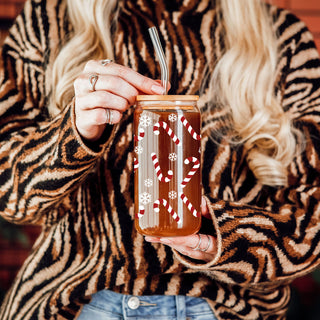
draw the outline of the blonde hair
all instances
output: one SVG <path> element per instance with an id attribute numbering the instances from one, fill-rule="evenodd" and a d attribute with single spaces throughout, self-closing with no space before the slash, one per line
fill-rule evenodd
<path id="1" fill-rule="evenodd" d="M 277 39 L 271 27 L 271 21 L 264 4 L 259 0 L 216 0 L 217 6 L 221 8 L 222 21 L 225 32 L 224 37 L 225 49 L 210 76 L 209 95 L 211 104 L 229 108 L 233 127 L 238 138 L 236 143 L 243 144 L 247 152 L 247 162 L 256 177 L 262 184 L 274 186 L 287 185 L 287 167 L 294 157 L 296 149 L 295 131 L 275 96 L 274 89 L 277 60 Z M 83 69 L 87 60 L 94 59 L 113 58 L 113 49 L 111 29 L 117 18 L 117 7 L 119 0 L 68 0 L 67 3 L 71 22 L 74 29 L 72 37 L 62 49 L 55 61 L 53 68 L 53 82 L 52 103 L 62 109 L 73 97 L 73 82 Z"/>
<path id="2" fill-rule="evenodd" d="M 290 120 L 275 96 L 276 71 L 278 60 L 278 46 L 276 34 L 271 27 L 272 21 L 264 4 L 259 0 L 220 0 L 221 12 L 221 20 L 224 31 L 224 41 L 225 48 L 223 53 L 210 77 L 209 94 L 210 100 L 213 105 L 227 107 L 230 112 L 232 126 L 237 143 L 243 144 L 247 154 L 246 158 L 249 166 L 258 180 L 263 184 L 273 186 L 280 186 L 287 185 L 287 170 L 288 166 L 295 156 L 297 148 L 296 138 L 300 133 L 293 128 Z"/>
<path id="3" fill-rule="evenodd" d="M 53 82 L 51 98 L 51 103 L 56 106 L 61 110 L 66 104 L 70 102 L 74 95 L 73 83 L 76 78 L 83 70 L 85 64 L 88 60 L 95 59 L 104 59 L 106 58 L 113 59 L 114 55 L 111 30 L 114 26 L 117 19 L 117 14 L 118 0 L 67 0 L 68 12 L 73 29 L 72 37 L 63 47 L 59 53 L 53 65 L 52 78 Z"/>

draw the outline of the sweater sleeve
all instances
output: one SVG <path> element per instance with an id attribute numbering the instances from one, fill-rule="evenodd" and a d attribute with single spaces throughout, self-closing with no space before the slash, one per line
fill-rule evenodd
<path id="1" fill-rule="evenodd" d="M 45 20 L 45 9 L 42 2 L 34 1 L 27 1 L 24 10 L 13 25 L 2 49 L 0 65 L 0 210 L 0 215 L 11 222 L 20 223 L 42 223 L 46 218 L 45 214 L 49 209 L 59 205 L 67 195 L 79 185 L 94 166 L 98 157 L 103 153 L 108 144 L 106 141 L 98 150 L 89 148 L 81 139 L 75 127 L 73 101 L 55 118 L 50 117 L 47 109 L 45 93 L 45 76 L 44 63 L 48 40 L 45 36 L 45 30 L 48 26 Z"/>
<path id="2" fill-rule="evenodd" d="M 285 60 L 289 59 L 283 83 L 284 89 L 282 103 L 285 110 L 292 119 L 295 126 L 304 134 L 305 142 L 304 151 L 296 157 L 288 169 L 289 186 L 278 189 L 268 188 L 268 192 L 260 195 L 259 202 L 265 205 L 226 201 L 207 197 L 207 202 L 212 218 L 213 229 L 217 239 L 217 253 L 214 259 L 208 263 L 201 263 L 175 252 L 178 259 L 192 270 L 200 271 L 219 281 L 259 290 L 290 282 L 295 278 L 310 272 L 319 265 L 320 259 L 320 106 L 320 65 L 319 56 L 310 33 L 301 21 L 290 21 L 291 27 L 282 34 L 283 40 L 288 42 Z M 290 44 L 287 37 L 291 39 Z"/>

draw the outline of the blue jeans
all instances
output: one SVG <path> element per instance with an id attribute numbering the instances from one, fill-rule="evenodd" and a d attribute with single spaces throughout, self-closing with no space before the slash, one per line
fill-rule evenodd
<path id="1" fill-rule="evenodd" d="M 146 296 L 135 296 L 119 294 L 108 290 L 102 290 L 93 295 L 90 303 L 84 306 L 78 320 L 151 320 L 149 319 L 158 320 L 217 320 L 208 304 L 204 299 L 184 296 L 166 296 L 162 295 Z"/>

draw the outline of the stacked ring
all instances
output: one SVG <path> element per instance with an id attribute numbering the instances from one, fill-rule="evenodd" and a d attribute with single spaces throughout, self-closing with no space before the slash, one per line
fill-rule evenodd
<path id="1" fill-rule="evenodd" d="M 111 109 L 106 109 L 107 118 L 106 121 L 107 124 L 113 124 L 113 113 Z"/>
<path id="2" fill-rule="evenodd" d="M 191 249 L 195 251 L 199 251 L 206 252 L 209 248 L 210 246 L 212 241 L 211 240 L 210 236 L 208 235 L 206 235 L 208 240 L 208 243 L 205 249 L 201 249 L 200 246 L 202 242 L 202 239 L 201 234 L 197 234 L 199 238 L 198 244 L 193 248 Z"/>
<path id="3" fill-rule="evenodd" d="M 192 250 L 199 251 L 200 250 L 200 246 L 202 241 L 201 235 L 199 234 L 197 234 L 199 238 L 198 245 L 197 243 L 196 247 L 192 248 Z"/>

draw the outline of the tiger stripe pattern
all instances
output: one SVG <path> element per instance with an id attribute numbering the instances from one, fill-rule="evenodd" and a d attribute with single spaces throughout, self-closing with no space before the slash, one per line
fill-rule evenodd
<path id="1" fill-rule="evenodd" d="M 37 224 L 42 226 L 42 232 L 2 304 L 0 315 L 1 320 L 26 320 L 37 319 L 52 320 L 75 319 L 83 304 L 89 301 L 91 294 L 106 288 L 120 293 L 138 295 L 144 294 L 189 295 L 203 297 L 207 300 L 219 320 L 280 320 L 285 318 L 290 296 L 290 282 L 298 276 L 307 274 L 319 265 L 320 237 L 320 143 L 320 67 L 319 56 L 310 33 L 303 22 L 287 11 L 270 6 L 269 9 L 274 18 L 274 27 L 279 35 L 279 58 L 276 94 L 294 125 L 305 134 L 305 150 L 288 166 L 289 186 L 276 189 L 259 184 L 246 164 L 244 148 L 234 148 L 221 121 L 226 115 L 224 110 L 209 107 L 205 91 L 198 102 L 202 115 L 202 185 L 212 218 L 203 228 L 204 233 L 211 233 L 217 237 L 218 252 L 214 260 L 209 263 L 194 261 L 162 245 L 147 243 L 134 227 L 133 191 L 133 113 L 131 108 L 123 116 L 121 122 L 110 131 L 105 143 L 92 148 L 83 142 L 75 127 L 73 101 L 57 115 L 46 104 L 51 91 L 51 67 L 57 51 L 72 31 L 68 18 L 66 0 L 27 0 L 25 7 L 12 27 L 1 52 L 0 69 L 0 215 L 9 221 L 20 224 Z M 218 23 L 217 16 L 209 0 L 123 0 L 117 31 L 114 35 L 116 62 L 126 65 L 151 78 L 160 79 L 160 71 L 147 30 L 149 26 L 157 25 L 168 61 L 171 78 L 171 92 L 178 94 L 198 94 L 206 64 L 212 67 L 223 51 L 223 26 Z M 210 138 L 210 132 L 218 129 L 225 133 L 214 140 Z"/>

